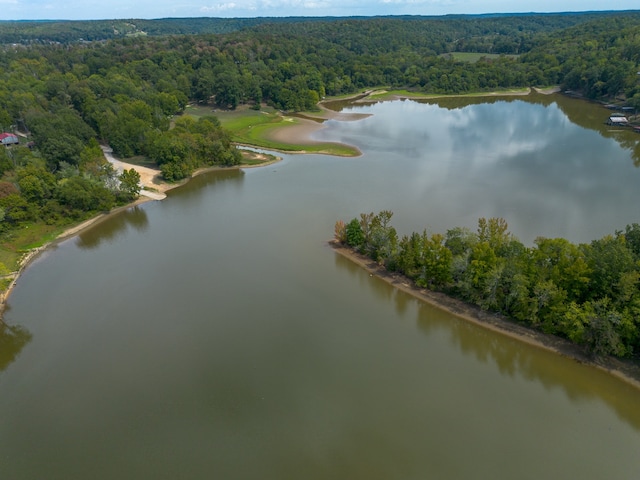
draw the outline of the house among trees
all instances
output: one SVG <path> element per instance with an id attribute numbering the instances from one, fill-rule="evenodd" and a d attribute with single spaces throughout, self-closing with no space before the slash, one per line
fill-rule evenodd
<path id="1" fill-rule="evenodd" d="M 5 146 L 7 146 L 15 144 L 19 144 L 19 140 L 17 136 L 15 134 L 11 133 L 6 133 L 6 132 L 0 134 L 0 143 Z"/>
<path id="2" fill-rule="evenodd" d="M 619 115 L 611 115 L 608 119 L 606 123 L 607 125 L 612 126 L 626 126 L 630 125 L 628 120 L 625 116 Z"/>

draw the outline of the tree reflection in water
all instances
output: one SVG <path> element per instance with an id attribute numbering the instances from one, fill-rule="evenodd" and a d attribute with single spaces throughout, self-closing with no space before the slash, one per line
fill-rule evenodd
<path id="1" fill-rule="evenodd" d="M 0 321 L 0 371 L 4 371 L 11 363 L 15 361 L 25 345 L 30 342 L 32 338 L 32 334 L 24 328 L 20 326 L 10 326 L 5 324 Z"/>
<path id="2" fill-rule="evenodd" d="M 125 232 L 129 226 L 137 231 L 142 232 L 148 228 L 148 219 L 147 214 L 143 208 L 137 206 L 128 209 L 101 222 L 100 228 L 91 228 L 79 234 L 77 241 L 78 248 L 87 249 L 92 249 L 97 247 L 104 242 L 112 242 Z"/>

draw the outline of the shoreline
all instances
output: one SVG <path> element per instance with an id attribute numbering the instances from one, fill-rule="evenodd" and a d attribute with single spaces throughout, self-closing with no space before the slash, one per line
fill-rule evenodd
<path id="1" fill-rule="evenodd" d="M 197 169 L 187 178 L 175 183 L 168 183 L 160 180 L 161 171 L 129 163 L 114 158 L 111 154 L 111 150 L 103 147 L 105 158 L 117 167 L 136 170 L 141 176 L 141 183 L 148 183 L 152 184 L 152 188 L 160 193 L 146 196 L 141 193 L 137 199 L 130 203 L 99 214 L 70 227 L 65 229 L 52 240 L 40 246 L 27 251 L 19 261 L 18 269 L 10 274 L 14 276 L 10 283 L 4 291 L 0 293 L 0 325 L 5 325 L 4 318 L 7 302 L 21 275 L 42 253 L 59 243 L 69 239 L 98 224 L 112 216 L 131 208 L 153 201 L 160 201 L 166 198 L 166 192 L 181 187 L 197 176 L 213 171 L 224 170 L 235 170 L 249 168 L 256 168 L 271 165 L 280 161 L 280 157 L 258 164 L 252 165 L 241 164 L 228 167 L 214 166 Z"/>
<path id="2" fill-rule="evenodd" d="M 304 149 L 298 150 L 286 150 L 274 148 L 267 149 L 288 154 L 308 154 L 313 153 L 347 157 L 354 156 L 361 156 L 362 152 L 355 146 L 339 142 L 330 142 L 315 140 L 311 137 L 314 133 L 325 128 L 324 122 L 328 120 L 351 121 L 355 121 L 370 116 L 369 114 L 357 115 L 342 115 L 338 112 L 333 112 L 319 105 L 322 111 L 321 116 L 316 117 L 309 114 L 295 116 L 297 123 L 290 125 L 278 126 L 264 136 L 269 140 L 284 144 L 306 146 L 331 145 L 337 145 L 352 148 L 356 153 L 353 155 L 334 153 L 327 151 L 312 152 Z"/>
<path id="3" fill-rule="evenodd" d="M 405 94 L 389 92 L 383 89 L 367 91 L 361 94 L 349 98 L 354 98 L 361 97 L 353 102 L 363 104 L 386 101 L 401 100 L 429 100 L 447 98 L 465 98 L 500 97 L 527 96 L 533 94 L 550 95 L 562 91 L 558 85 L 546 88 L 528 87 L 527 89 L 498 91 L 480 92 L 465 94 L 423 94 L 419 93 L 413 94 Z"/>
<path id="4" fill-rule="evenodd" d="M 327 243 L 336 253 L 351 261 L 390 285 L 420 300 L 470 323 L 527 344 L 606 372 L 640 391 L 640 366 L 627 361 L 611 357 L 597 359 L 589 355 L 585 349 L 562 338 L 540 332 L 516 323 L 501 315 L 483 310 L 479 307 L 439 292 L 433 291 L 415 286 L 408 278 L 394 272 L 390 272 L 373 260 L 339 243 L 334 239 Z"/>

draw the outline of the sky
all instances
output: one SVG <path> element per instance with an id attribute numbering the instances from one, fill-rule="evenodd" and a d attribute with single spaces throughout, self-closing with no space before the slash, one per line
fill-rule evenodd
<path id="1" fill-rule="evenodd" d="M 149 19 L 175 17 L 275 17 L 298 16 L 363 16 L 386 15 L 435 15 L 458 14 L 541 12 L 565 12 L 640 9 L 639 0 L 422 0 L 0 0 L 0 20 L 47 20 L 58 19 L 75 20 L 108 19 Z"/>

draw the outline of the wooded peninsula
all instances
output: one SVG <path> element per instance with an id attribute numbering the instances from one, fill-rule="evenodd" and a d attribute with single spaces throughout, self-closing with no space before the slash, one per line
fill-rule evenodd
<path id="1" fill-rule="evenodd" d="M 23 253 L 54 238 L 66 227 L 136 199 L 141 187 L 135 171 L 116 172 L 105 158 L 101 146 L 109 146 L 118 157 L 160 169 L 165 180 L 173 182 L 189 177 L 195 169 L 211 165 L 234 166 L 242 161 L 235 144 L 248 142 L 239 132 L 247 125 L 223 125 L 215 111 L 245 110 L 267 116 L 284 112 L 316 112 L 323 98 L 347 96 L 379 86 L 421 96 L 475 94 L 521 88 L 558 86 L 591 100 L 600 100 L 637 110 L 640 106 L 640 11 L 623 12 L 449 16 L 443 17 L 402 16 L 394 17 L 122 20 L 46 22 L 0 22 L 0 127 L 5 147 L 0 148 L 0 275 L 16 271 Z M 535 284 L 541 289 L 536 313 L 521 306 L 511 313 L 588 341 L 589 333 L 574 332 L 556 318 L 574 315 L 576 325 L 596 310 L 610 312 L 618 299 L 638 296 L 637 271 L 624 262 L 637 259 L 622 239 L 637 233 L 634 226 L 631 231 L 615 235 L 600 249 L 620 249 L 621 262 L 590 291 L 595 259 L 581 247 L 562 246 L 569 258 L 585 255 L 586 269 L 576 273 L 570 285 L 539 273 Z M 498 284 L 508 267 L 500 267 L 504 244 L 489 244 L 498 263 L 489 262 L 469 279 L 469 291 L 456 286 L 470 298 L 486 288 L 487 275 L 497 284 L 488 306 L 505 309 Z M 630 310 L 620 322 L 620 336 L 594 348 L 628 356 L 639 346 L 635 311 Z M 461 250 L 452 250 L 452 259 L 472 248 L 484 248 L 485 238 L 471 243 L 466 232 L 460 232 Z M 570 308 L 573 300 L 582 301 L 580 310 L 555 311 L 559 302 Z M 606 284 L 616 274 L 625 274 L 623 284 Z M 514 248 L 517 243 L 503 232 L 500 241 Z M 541 311 L 553 310 L 556 320 L 542 320 Z M 436 276 L 425 281 L 445 285 L 450 279 Z M 514 273 L 510 280 L 524 290 L 523 279 Z M 205 107 L 209 114 L 192 114 L 193 108 Z M 617 297 L 605 289 L 620 288 Z"/>
<path id="2" fill-rule="evenodd" d="M 389 272 L 401 275 L 418 288 L 439 292 L 500 315 L 518 325 L 563 338 L 583 347 L 592 358 L 612 356 L 638 359 L 640 344 L 640 224 L 627 225 L 625 229 L 591 242 L 577 245 L 561 238 L 537 238 L 533 247 L 527 247 L 508 231 L 507 222 L 501 218 L 479 219 L 477 231 L 458 227 L 443 233 L 416 232 L 400 237 L 391 223 L 392 211 L 383 211 L 378 214 L 364 213 L 348 222 L 338 221 L 335 226 L 335 241 L 371 259 Z"/>

